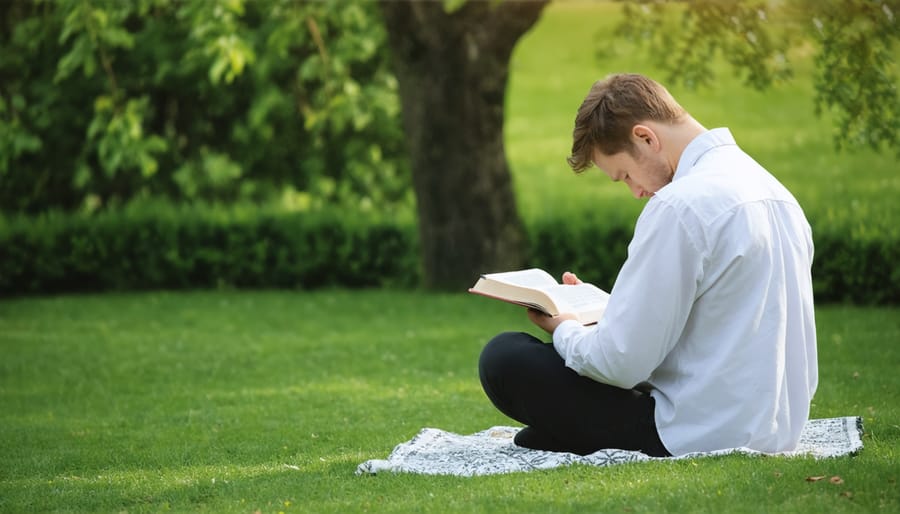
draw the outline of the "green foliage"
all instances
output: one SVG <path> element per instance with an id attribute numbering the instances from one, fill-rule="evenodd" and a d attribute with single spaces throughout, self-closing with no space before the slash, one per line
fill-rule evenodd
<path id="1" fill-rule="evenodd" d="M 768 87 L 772 82 L 789 78 L 792 70 L 787 65 L 786 55 L 789 39 L 781 32 L 774 33 L 770 27 L 765 1 L 745 2 L 710 0 L 694 0 L 676 11 L 667 0 L 658 0 L 638 5 L 630 2 L 623 4 L 624 20 L 617 29 L 617 34 L 635 41 L 649 42 L 655 63 L 668 72 L 667 81 L 674 84 L 680 82 L 691 86 L 710 85 L 715 77 L 711 64 L 717 55 L 722 55 L 738 73 L 744 73 L 744 84 L 758 88 Z M 667 30 L 676 24 L 680 30 Z"/>
<path id="2" fill-rule="evenodd" d="M 428 426 L 466 434 L 497 425 L 516 425 L 492 406 L 478 383 L 477 358 L 486 340 L 502 330 L 533 330 L 521 308 L 466 294 L 442 295 L 417 292 L 324 290 L 312 292 L 204 292 L 85 295 L 3 300 L 0 309 L 0 512 L 141 512 L 290 513 L 417 512 L 463 513 L 606 512 L 851 513 L 900 511 L 897 458 L 900 453 L 899 347 L 900 317 L 898 309 L 825 307 L 817 310 L 820 380 L 811 415 L 816 418 L 855 415 L 864 417 L 864 448 L 858 456 L 837 459 L 721 457 L 594 468 L 581 466 L 479 478 L 406 475 L 354 476 L 355 466 L 368 459 L 384 459 L 394 446 Z M 806 476 L 839 476 L 844 483 L 806 482 Z"/>
<path id="3" fill-rule="evenodd" d="M 850 231 L 843 227 L 834 227 L 824 223 L 814 225 L 814 236 L 816 256 L 813 265 L 814 293 L 818 302 L 848 302 L 858 304 L 900 304 L 900 239 L 897 232 L 879 233 Z"/>
<path id="4" fill-rule="evenodd" d="M 100 167 L 107 177 L 113 177 L 116 173 L 137 170 L 143 178 L 150 178 L 158 171 L 158 164 L 155 155 L 166 150 L 168 145 L 166 140 L 157 135 L 144 136 L 143 123 L 150 104 L 147 95 L 137 99 L 129 99 L 121 109 L 117 108 L 112 97 L 101 95 L 94 102 L 94 117 L 87 129 L 87 145 L 96 148 L 96 158 Z M 84 184 L 90 181 L 91 170 L 82 164 L 78 169 L 82 173 L 75 176 L 76 183 Z"/>
<path id="5" fill-rule="evenodd" d="M 327 212 L 284 214 L 260 212 L 251 209 L 157 208 L 87 216 L 68 216 L 50 213 L 35 219 L 18 217 L 0 225 L 0 290 L 1 294 L 77 291 L 235 287 L 313 288 L 327 286 L 354 287 L 415 284 L 417 279 L 415 230 L 411 223 L 393 220 L 364 220 Z"/>
<path id="6" fill-rule="evenodd" d="M 86 291 L 236 287 L 241 288 L 295 288 L 392 286 L 411 287 L 418 283 L 417 239 L 413 220 L 392 218 L 366 219 L 332 211 L 288 213 L 244 208 L 133 208 L 122 212 L 72 216 L 49 213 L 38 218 L 16 217 L 0 222 L 0 295 Z M 812 219 L 816 252 L 813 271 L 815 297 L 820 302 L 847 302 L 859 304 L 900 304 L 900 231 L 871 231 L 842 219 Z M 633 220 L 626 212 L 608 212 L 558 218 L 547 216 L 529 224 L 529 266 L 541 267 L 556 276 L 573 269 L 586 280 L 611 290 L 633 233 Z"/>
<path id="7" fill-rule="evenodd" d="M 835 141 L 840 145 L 845 143 L 851 146 L 867 146 L 878 149 L 884 143 L 895 147 L 900 156 L 900 77 L 897 66 L 897 43 L 900 38 L 900 0 L 830 0 L 824 1 L 806 0 L 806 9 L 815 8 L 813 20 L 815 38 L 822 48 L 816 56 L 817 73 L 815 83 L 817 112 L 828 110 L 836 113 Z"/>
<path id="8" fill-rule="evenodd" d="M 12 0 L 0 3 L 0 169 L 0 204 L 5 212 L 38 212 L 50 208 L 94 208 L 120 205 L 136 198 L 161 196 L 177 200 L 264 201 L 280 195 L 284 189 L 314 197 L 319 204 L 355 205 L 371 210 L 411 205 L 409 173 L 400 123 L 396 81 L 389 70 L 384 33 L 374 2 L 296 2 L 292 0 L 214 0 L 193 2 L 77 0 L 50 2 Z"/>
<path id="9" fill-rule="evenodd" d="M 760 89 L 791 77 L 793 70 L 788 58 L 791 48 L 807 49 L 812 45 L 818 49 L 815 58 L 815 112 L 832 111 L 836 114 L 835 141 L 837 145 L 864 145 L 877 149 L 888 147 L 900 152 L 900 106 L 896 46 L 900 33 L 900 0 L 796 0 L 785 2 L 758 0 L 751 2 L 704 0 L 681 2 L 652 0 L 647 2 L 624 4 L 624 19 L 616 32 L 636 42 L 647 44 L 657 66 L 666 71 L 669 84 L 708 85 L 715 79 L 714 58 L 719 55 L 726 59 L 747 85 Z"/>

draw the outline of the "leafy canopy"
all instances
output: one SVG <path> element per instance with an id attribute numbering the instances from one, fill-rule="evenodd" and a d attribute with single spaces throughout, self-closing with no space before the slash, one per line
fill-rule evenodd
<path id="1" fill-rule="evenodd" d="M 384 29 L 372 2 L 298 2 L 291 0 L 206 0 L 198 2 L 74 0 L 45 1 L 7 0 L 0 4 L 0 205 L 7 211 L 38 211 L 51 206 L 67 208 L 108 206 L 147 196 L 161 196 L 179 200 L 267 200 L 284 193 L 290 204 L 308 208 L 327 203 L 346 203 L 377 208 L 411 203 L 395 80 L 388 66 Z"/>
<path id="2" fill-rule="evenodd" d="M 623 7 L 626 16 L 617 33 L 645 45 L 656 58 L 657 64 L 668 73 L 667 81 L 690 86 L 708 85 L 715 79 L 712 60 L 720 54 L 749 86 L 760 89 L 791 77 L 793 70 L 788 56 L 792 48 L 815 47 L 814 70 L 815 106 L 817 115 L 830 110 L 835 116 L 835 144 L 840 147 L 846 144 L 871 147 L 877 149 L 894 148 L 900 156 L 900 101 L 896 47 L 900 32 L 900 0 L 793 0 L 777 1 L 691 0 L 685 1 L 651 0 L 643 2 L 626 2 Z"/>

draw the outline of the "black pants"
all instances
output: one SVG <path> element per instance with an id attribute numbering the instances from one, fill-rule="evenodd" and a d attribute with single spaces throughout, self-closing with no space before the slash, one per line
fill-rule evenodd
<path id="1" fill-rule="evenodd" d="M 507 332 L 497 336 L 486 345 L 480 357 L 479 368 L 482 385 L 488 397 L 502 413 L 527 426 L 518 433 L 515 439 L 517 445 L 535 449 L 570 452 L 585 455 L 604 448 L 615 448 L 640 451 L 651 456 L 669 456 L 668 452 L 659 438 L 654 419 L 655 402 L 649 394 L 636 390 L 626 390 L 583 377 L 564 365 L 564 361 L 552 346 L 526 333 Z"/>

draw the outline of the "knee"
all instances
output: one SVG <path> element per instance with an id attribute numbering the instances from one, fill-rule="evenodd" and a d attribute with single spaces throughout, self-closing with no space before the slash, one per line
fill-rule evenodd
<path id="1" fill-rule="evenodd" d="M 483 381 L 498 374 L 502 374 L 504 369 L 514 363 L 517 356 L 521 355 L 521 346 L 533 337 L 528 334 L 519 332 L 504 332 L 491 339 L 482 350 L 479 360 L 479 371 Z"/>

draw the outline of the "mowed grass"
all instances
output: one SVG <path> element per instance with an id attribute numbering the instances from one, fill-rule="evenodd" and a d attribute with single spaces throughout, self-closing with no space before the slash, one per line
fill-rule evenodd
<path id="1" fill-rule="evenodd" d="M 782 181 L 793 192 L 816 226 L 838 223 L 853 231 L 898 231 L 900 224 L 900 175 L 897 168 L 897 153 L 888 149 L 880 153 L 867 148 L 850 147 L 838 152 L 833 143 L 834 125 L 831 116 L 817 117 L 814 112 L 813 47 L 795 50 L 788 58 L 795 66 L 795 79 L 760 92 L 746 87 L 721 58 L 713 64 L 718 76 L 713 86 L 693 90 L 667 83 L 667 76 L 657 68 L 648 52 L 613 35 L 620 16 L 621 5 L 612 2 L 558 1 L 549 5 L 538 25 L 521 40 L 513 55 L 507 104 L 506 149 L 513 172 L 521 213 L 528 221 L 547 216 L 578 216 L 586 210 L 605 212 L 619 210 L 636 217 L 644 202 L 632 201 L 626 186 L 611 183 L 605 175 L 595 169 L 577 177 L 564 162 L 569 153 L 575 114 L 593 82 L 613 72 L 636 72 L 646 74 L 668 85 L 676 99 L 707 128 L 729 126 L 741 146 Z"/>
<path id="2" fill-rule="evenodd" d="M 479 387 L 476 364 L 481 347 L 496 332 L 511 329 L 532 330 L 520 308 L 472 296 L 382 291 L 324 291 L 316 292 L 217 292 L 117 294 L 5 300 L 0 308 L 0 512 L 90 511 L 327 512 L 367 511 L 504 512 L 649 512 L 672 511 L 744 512 L 899 511 L 898 460 L 900 453 L 900 376 L 900 310 L 888 308 L 821 307 L 818 312 L 821 378 L 812 413 L 814 417 L 861 415 L 866 422 L 865 448 L 859 456 L 830 460 L 733 457 L 600 468 L 575 467 L 544 472 L 467 479 L 405 475 L 356 476 L 356 465 L 371 458 L 385 458 L 393 447 L 429 425 L 464 434 L 510 422 L 492 407 Z M 840 477 L 843 483 L 806 482 L 808 476 Z"/>

